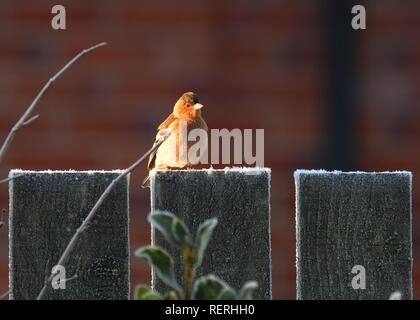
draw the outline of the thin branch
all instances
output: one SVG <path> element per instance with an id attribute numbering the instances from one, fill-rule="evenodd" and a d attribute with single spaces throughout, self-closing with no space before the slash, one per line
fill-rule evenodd
<path id="1" fill-rule="evenodd" d="M 0 300 L 2 300 L 8 296 L 9 295 L 9 291 L 6 292 L 1 295 L 0 296 Z"/>
<path id="2" fill-rule="evenodd" d="M 5 225 L 4 218 L 5 212 L 6 214 L 6 209 L 2 209 L 1 211 L 0 224 L 0 229 Z"/>
<path id="3" fill-rule="evenodd" d="M 30 117 L 37 104 L 44 94 L 48 89 L 67 69 L 84 55 L 98 48 L 107 45 L 103 42 L 83 50 L 80 52 L 63 67 L 52 77 L 48 81 L 40 91 L 24 113 L 21 117 L 12 128 L 1 146 L 0 151 L 0 164 L 14 137 L 19 130 L 24 126 L 28 125 L 40 117 L 37 115 Z M 5 183 L 23 175 L 20 175 L 0 180 L 0 184 Z M 0 296 L 0 300 L 4 299 L 9 293 L 9 290 Z M 0 222 L 3 224 L 3 221 Z"/>
<path id="4" fill-rule="evenodd" d="M 0 184 L 6 183 L 17 178 L 24 176 L 26 174 L 22 174 L 18 175 L 6 178 L 2 180 L 0 180 Z"/>
<path id="5" fill-rule="evenodd" d="M 38 115 L 40 114 L 36 115 L 27 120 L 23 123 L 23 126 L 27 126 L 28 125 L 35 120 L 39 118 L 40 115 Z"/>
<path id="6" fill-rule="evenodd" d="M 44 94 L 55 80 L 63 74 L 70 66 L 87 53 L 107 44 L 103 42 L 82 51 L 73 58 L 48 81 L 37 95 L 25 112 L 12 128 L 2 145 L 0 149 L 0 162 L 1 162 L 15 135 L 23 126 L 27 125 L 38 118 L 38 115 L 31 118 L 29 117 L 35 108 L 37 104 Z"/>
<path id="7" fill-rule="evenodd" d="M 78 276 L 76 273 L 75 275 L 71 277 L 60 281 L 61 284 L 61 282 L 65 283 L 73 280 L 78 278 Z"/>
<path id="8" fill-rule="evenodd" d="M 111 182 L 102 194 L 92 209 L 75 233 L 68 244 L 59 261 L 56 265 L 64 266 L 68 259 L 74 247 L 79 239 L 81 235 L 86 229 L 95 216 L 98 210 L 109 195 L 117 183 L 133 171 L 153 152 L 159 148 L 159 147 L 166 139 L 169 136 L 170 132 L 160 137 L 153 147 L 142 156 L 127 169 L 126 169 L 117 177 Z M 41 300 L 45 297 L 47 290 L 48 286 L 53 279 L 54 275 L 52 273 L 47 280 L 44 286 L 38 296 L 36 300 Z"/>

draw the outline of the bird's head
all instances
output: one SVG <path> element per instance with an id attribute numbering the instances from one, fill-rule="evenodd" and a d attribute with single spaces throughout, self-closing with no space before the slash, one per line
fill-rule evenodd
<path id="1" fill-rule="evenodd" d="M 199 103 L 199 98 L 195 93 L 191 92 L 187 92 L 182 95 L 175 104 L 173 112 L 176 117 L 180 119 L 192 119 L 200 116 L 203 105 Z"/>

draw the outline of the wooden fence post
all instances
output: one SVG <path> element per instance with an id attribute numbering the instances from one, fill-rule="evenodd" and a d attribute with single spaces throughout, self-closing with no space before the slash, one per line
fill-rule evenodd
<path id="1" fill-rule="evenodd" d="M 151 204 L 152 210 L 166 210 L 175 214 L 184 221 L 194 234 L 199 224 L 208 218 L 217 217 L 219 221 L 209 245 L 202 266 L 199 270 L 199 276 L 212 273 L 220 277 L 237 290 L 248 280 L 257 280 L 259 287 L 253 297 L 257 299 L 271 299 L 271 251 L 270 228 L 270 185 L 271 173 L 270 169 L 255 169 L 236 168 L 228 170 L 203 170 L 151 171 Z M 166 242 L 160 233 L 152 231 L 152 242 L 167 249 L 175 258 L 176 274 L 179 280 L 183 278 L 182 271 L 179 267 L 181 263 L 180 253 Z M 158 291 L 163 292 L 169 289 L 158 279 L 152 275 L 152 285 Z"/>
<path id="2" fill-rule="evenodd" d="M 64 171 L 30 171 L 12 170 L 10 174 L 10 208 L 9 261 L 10 299 L 36 299 L 45 282 L 64 250 L 70 239 L 108 185 L 119 175 L 120 171 L 98 171 L 86 172 Z M 69 280 L 65 282 L 65 289 L 48 288 L 46 299 L 128 299 L 130 290 L 129 279 L 128 204 L 128 193 L 129 177 L 116 186 L 99 210 L 97 215 L 82 235 L 65 266 L 65 276 L 60 270 L 60 275 Z"/>
<path id="3" fill-rule="evenodd" d="M 297 299 L 388 299 L 393 292 L 399 291 L 403 299 L 412 299 L 412 277 L 411 196 L 412 176 L 410 172 L 393 172 L 375 173 L 353 172 L 332 172 L 309 170 L 299 170 L 295 172 L 296 194 L 297 270 Z"/>

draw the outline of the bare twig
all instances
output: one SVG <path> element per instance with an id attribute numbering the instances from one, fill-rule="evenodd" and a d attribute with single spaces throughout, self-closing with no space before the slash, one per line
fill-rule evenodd
<path id="1" fill-rule="evenodd" d="M 73 280 L 78 278 L 78 276 L 76 273 L 75 275 L 69 278 L 62 280 L 60 280 L 60 284 L 61 282 L 65 283 Z"/>
<path id="2" fill-rule="evenodd" d="M 0 300 L 2 300 L 8 296 L 9 295 L 9 291 L 6 292 L 1 295 L 0 296 Z"/>
<path id="3" fill-rule="evenodd" d="M 4 218 L 5 212 L 6 214 L 6 209 L 3 208 L 1 211 L 0 224 L 0 229 L 5 225 Z"/>
<path id="4" fill-rule="evenodd" d="M 6 178 L 2 180 L 0 180 L 0 184 L 9 182 L 10 181 L 16 179 L 25 175 L 26 174 L 21 174 L 19 175 L 18 175 Z"/>
<path id="5" fill-rule="evenodd" d="M 12 128 L 1 146 L 0 151 L 0 164 L 14 137 L 19 130 L 23 127 L 28 125 L 40 117 L 37 115 L 30 117 L 37 104 L 44 94 L 48 89 L 67 69 L 84 55 L 98 48 L 107 45 L 103 42 L 83 50 L 80 52 L 63 67 L 52 77 L 48 81 L 40 91 L 24 113 L 21 117 Z M 0 184 L 5 183 L 22 175 L 11 177 L 1 180 L 0 179 Z M 4 299 L 9 293 L 9 290 L 0 296 L 0 300 Z M 0 222 L 0 227 L 4 225 L 2 218 Z M 45 283 L 45 288 L 47 285 Z M 72 278 L 67 280 L 74 279 Z"/>
<path id="6" fill-rule="evenodd" d="M 118 182 L 129 174 L 133 171 L 153 152 L 166 140 L 170 133 L 170 131 L 164 135 L 162 135 L 159 139 L 150 150 L 149 150 L 135 162 L 127 169 L 126 169 L 117 177 L 111 182 L 102 194 L 92 209 L 75 233 L 68 244 L 57 265 L 64 266 L 68 259 L 74 247 L 79 239 L 81 235 L 86 229 L 92 220 L 95 216 L 98 210 L 111 192 Z M 48 286 L 53 279 L 54 275 L 52 273 L 47 280 L 39 295 L 38 294 L 37 300 L 41 300 L 45 297 L 47 290 Z"/>
<path id="7" fill-rule="evenodd" d="M 13 127 L 9 133 L 0 149 L 0 163 L 18 130 L 27 125 L 38 118 L 38 115 L 29 118 L 34 109 L 41 98 L 55 80 L 63 74 L 70 66 L 87 53 L 107 44 L 103 42 L 89 48 L 85 49 L 78 54 L 72 59 L 61 69 L 48 81 L 37 95 L 25 112 Z"/>
<path id="8" fill-rule="evenodd" d="M 23 124 L 25 126 L 29 125 L 29 124 L 38 118 L 39 118 L 40 115 L 38 115 L 40 114 L 36 115 L 25 121 Z"/>

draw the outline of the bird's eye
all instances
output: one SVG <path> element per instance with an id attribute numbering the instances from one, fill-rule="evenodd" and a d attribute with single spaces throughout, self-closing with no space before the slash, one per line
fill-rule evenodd
<path id="1" fill-rule="evenodd" d="M 187 104 L 187 107 L 190 107 L 190 104 Z"/>

